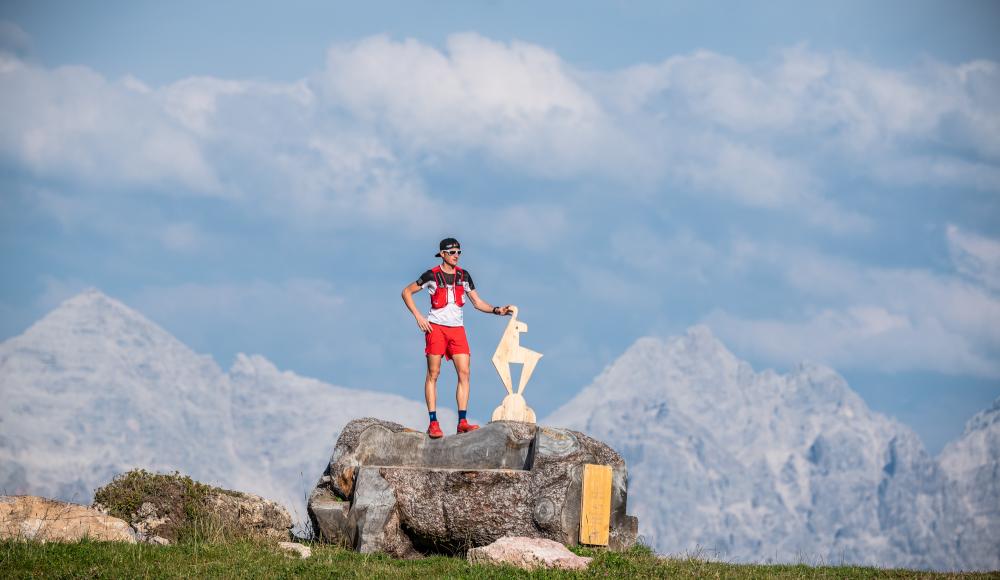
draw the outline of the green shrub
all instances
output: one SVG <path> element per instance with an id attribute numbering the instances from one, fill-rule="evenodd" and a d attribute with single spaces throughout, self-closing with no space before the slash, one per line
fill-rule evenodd
<path id="1" fill-rule="evenodd" d="M 148 514 L 140 513 L 144 504 L 152 504 L 157 516 L 166 520 L 155 528 L 155 534 L 172 541 L 199 540 L 225 540 L 232 535 L 222 521 L 207 509 L 207 499 L 211 494 L 244 495 L 236 492 L 206 485 L 176 471 L 171 474 L 152 473 L 142 469 L 136 469 L 118 475 L 108 484 L 96 490 L 94 501 L 102 506 L 112 515 L 134 524 Z"/>

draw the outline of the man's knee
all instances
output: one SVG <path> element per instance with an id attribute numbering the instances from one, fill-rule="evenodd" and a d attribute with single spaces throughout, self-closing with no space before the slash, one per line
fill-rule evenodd
<path id="1" fill-rule="evenodd" d="M 436 382 L 440 374 L 440 368 L 436 368 L 434 369 L 427 369 L 426 379 L 432 382 Z"/>
<path id="2" fill-rule="evenodd" d="M 467 368 L 463 369 L 456 369 L 459 380 L 464 381 L 468 381 L 470 377 L 470 370 Z"/>

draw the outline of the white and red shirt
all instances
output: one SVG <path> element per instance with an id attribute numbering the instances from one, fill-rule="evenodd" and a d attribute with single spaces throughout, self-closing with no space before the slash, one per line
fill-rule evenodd
<path id="1" fill-rule="evenodd" d="M 427 317 L 428 322 L 445 326 L 456 327 L 464 325 L 462 308 L 456 302 L 455 285 L 456 274 L 448 274 L 438 268 L 425 271 L 415 282 L 428 291 L 432 297 L 440 286 L 447 291 L 447 303 L 441 308 L 434 308 L 433 303 Z M 472 278 L 467 270 L 461 269 L 461 281 L 464 297 L 463 303 L 468 300 L 467 293 L 475 288 Z"/>

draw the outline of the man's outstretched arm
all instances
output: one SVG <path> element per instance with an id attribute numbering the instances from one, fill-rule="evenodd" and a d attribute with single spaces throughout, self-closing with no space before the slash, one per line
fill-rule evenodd
<path id="1" fill-rule="evenodd" d="M 422 316 L 413 299 L 413 294 L 421 290 L 421 286 L 414 282 L 405 287 L 402 292 L 402 298 L 406 306 L 416 320 L 417 325 L 423 332 L 428 333 L 432 330 L 428 321 Z"/>
<path id="2" fill-rule="evenodd" d="M 478 310 L 484 312 L 503 316 L 509 314 L 510 310 L 510 305 L 501 306 L 496 308 L 486 302 L 480 298 L 475 290 L 469 290 L 467 293 L 474 307 Z"/>

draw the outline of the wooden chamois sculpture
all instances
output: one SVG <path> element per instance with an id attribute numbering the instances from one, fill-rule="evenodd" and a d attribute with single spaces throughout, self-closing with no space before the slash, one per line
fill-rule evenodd
<path id="1" fill-rule="evenodd" d="M 523 391 L 531 376 L 538 361 L 543 355 L 519 345 L 519 334 L 528 331 L 527 323 L 517 320 L 518 308 L 511 306 L 511 318 L 501 338 L 492 360 L 508 393 L 503 400 L 501 406 L 496 409 L 492 416 L 492 421 L 506 420 L 536 423 L 535 412 L 528 407 L 523 396 Z M 523 364 L 517 391 L 513 391 L 509 363 L 519 363 Z"/>

